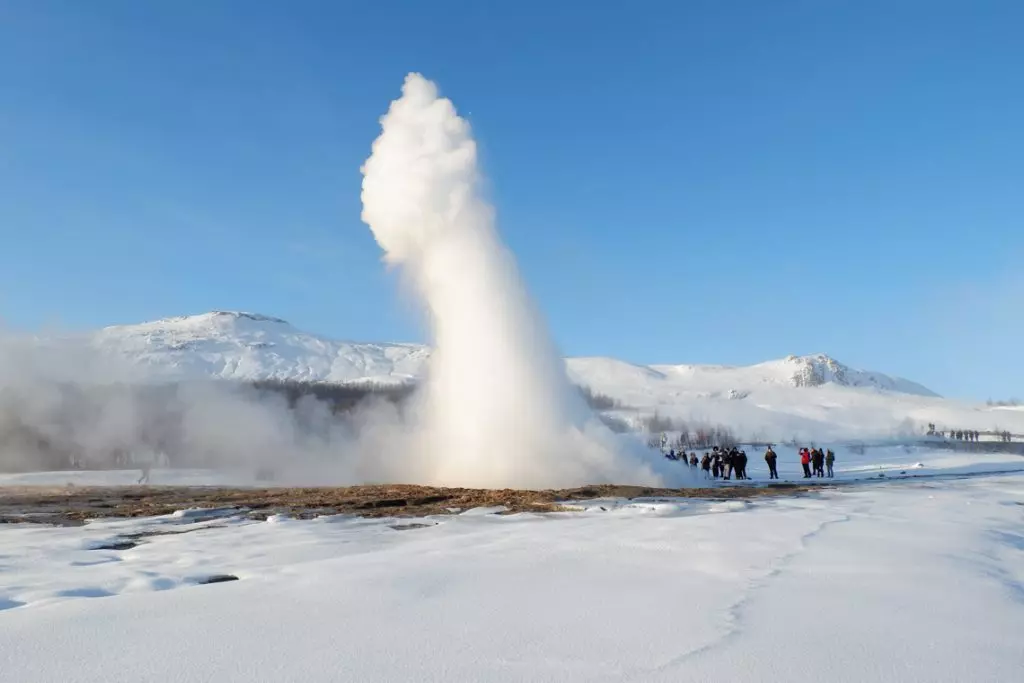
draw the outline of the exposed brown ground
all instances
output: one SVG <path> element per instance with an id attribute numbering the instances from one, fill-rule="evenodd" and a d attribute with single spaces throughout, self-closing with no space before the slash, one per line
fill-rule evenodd
<path id="1" fill-rule="evenodd" d="M 442 488 L 406 485 L 383 485 L 346 487 L 280 488 L 170 487 L 161 486 L 65 487 L 41 486 L 0 487 L 0 522 L 36 521 L 53 524 L 76 524 L 87 518 L 148 516 L 166 514 L 185 508 L 238 508 L 257 518 L 283 512 L 300 517 L 345 513 L 369 517 L 392 516 L 412 517 L 434 514 L 450 514 L 453 509 L 464 510 L 476 507 L 505 505 L 511 512 L 529 511 L 546 512 L 559 510 L 558 502 L 609 497 L 634 498 L 643 497 L 722 499 L 740 499 L 790 495 L 821 489 L 822 485 L 776 484 L 765 486 L 740 485 L 708 488 L 662 489 L 631 486 L 600 485 L 571 489 L 534 491 Z"/>

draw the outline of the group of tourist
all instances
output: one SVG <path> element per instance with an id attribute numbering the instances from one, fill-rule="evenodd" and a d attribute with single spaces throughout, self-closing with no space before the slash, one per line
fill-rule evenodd
<path id="1" fill-rule="evenodd" d="M 706 452 L 699 462 L 695 451 L 688 456 L 684 451 L 677 454 L 674 449 L 669 451 L 665 457 L 671 460 L 676 460 L 688 465 L 693 470 L 701 469 L 707 478 L 728 480 L 732 479 L 741 480 L 749 479 L 746 469 L 748 458 L 745 452 L 736 448 L 725 449 L 715 446 L 711 452 Z"/>
<path id="2" fill-rule="evenodd" d="M 704 474 L 704 479 L 741 480 L 751 479 L 747 473 L 748 456 L 744 451 L 733 447 L 726 449 L 715 446 L 712 451 L 706 452 L 699 461 L 695 452 L 688 454 L 684 450 L 678 453 L 673 449 L 664 455 L 667 459 L 681 462 L 694 470 L 700 469 Z M 830 449 L 801 448 L 799 452 L 805 478 L 818 477 L 834 478 L 835 453 Z M 777 461 L 779 457 L 770 445 L 764 454 L 764 458 L 768 467 L 770 479 L 778 479 Z"/>
<path id="3" fill-rule="evenodd" d="M 980 436 L 980 432 L 973 430 L 949 430 L 949 438 L 955 440 L 977 442 Z"/>
<path id="4" fill-rule="evenodd" d="M 977 430 L 950 429 L 949 432 L 938 430 L 934 423 L 928 423 L 927 436 L 935 436 L 957 441 L 978 442 L 983 434 Z M 986 435 L 994 436 L 998 441 L 1005 442 L 1011 442 L 1014 436 L 1008 431 L 999 431 L 997 432 L 985 432 Z"/>
<path id="5" fill-rule="evenodd" d="M 951 440 L 975 442 L 979 441 L 981 434 L 978 430 L 950 430 L 947 437 Z M 986 434 L 994 435 L 1001 442 L 1012 442 L 1012 434 L 1008 431 L 1001 431 L 999 432 L 986 432 Z M 941 437 L 946 435 L 941 432 L 937 432 Z"/>
<path id="6" fill-rule="evenodd" d="M 835 455 L 831 449 L 824 450 L 819 448 L 808 449 L 805 447 L 800 449 L 801 464 L 803 469 L 804 478 L 811 478 L 812 476 L 833 478 L 834 474 L 833 467 L 835 459 Z M 827 466 L 827 475 L 824 471 Z"/>

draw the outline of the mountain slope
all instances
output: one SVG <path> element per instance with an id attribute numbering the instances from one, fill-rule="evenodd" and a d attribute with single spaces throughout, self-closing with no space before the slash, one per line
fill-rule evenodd
<path id="1" fill-rule="evenodd" d="M 126 357 L 133 362 L 172 376 L 189 377 L 212 377 L 241 380 L 264 379 L 284 379 L 339 382 L 362 381 L 390 382 L 414 380 L 419 376 L 430 351 L 422 345 L 353 343 L 329 340 L 302 332 L 280 319 L 248 313 L 218 311 L 194 316 L 173 318 L 135 325 L 108 327 L 94 334 L 91 340 L 94 347 Z"/>
<path id="2" fill-rule="evenodd" d="M 124 355 L 138 363 L 189 376 L 208 376 L 236 379 L 264 379 L 268 378 L 340 382 L 366 380 L 414 380 L 420 376 L 431 350 L 424 345 L 391 343 L 381 344 L 334 341 L 299 331 L 281 319 L 250 313 L 218 311 L 199 315 L 166 319 L 134 325 L 107 327 L 91 336 L 94 347 Z M 785 358 L 748 367 L 677 365 L 638 366 L 607 358 L 567 358 L 570 371 L 584 381 L 592 375 L 614 374 L 627 383 L 631 380 L 686 379 L 690 384 L 720 388 L 724 383 L 747 389 L 762 384 L 779 384 L 797 387 L 815 387 L 832 384 L 930 396 L 937 395 L 918 384 L 878 373 L 853 370 L 824 355 Z"/>
<path id="3" fill-rule="evenodd" d="M 620 402 L 619 417 L 632 421 L 655 412 L 681 421 L 725 423 L 746 436 L 778 439 L 796 436 L 822 438 L 885 436 L 914 431 L 929 421 L 947 427 L 986 430 L 1002 428 L 1024 431 L 1024 411 L 997 410 L 944 399 L 917 383 L 874 372 L 854 370 L 825 355 L 784 358 L 746 367 L 685 365 L 637 365 L 610 358 L 570 358 L 565 361 L 571 380 Z M 205 314 L 106 328 L 87 336 L 91 346 L 164 378 L 279 379 L 339 382 L 408 382 L 423 377 L 431 349 L 418 344 L 377 344 L 336 341 L 305 333 L 276 318 L 240 312 L 213 312 Z"/>

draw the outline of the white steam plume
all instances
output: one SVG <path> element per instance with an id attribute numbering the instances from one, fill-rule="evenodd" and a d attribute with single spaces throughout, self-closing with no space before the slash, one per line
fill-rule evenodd
<path id="1" fill-rule="evenodd" d="M 495 227 L 493 208 L 481 197 L 476 148 L 468 123 L 458 116 L 451 101 L 439 97 L 436 86 L 417 73 L 408 75 L 401 95 L 381 120 L 382 130 L 363 169 L 363 218 L 386 253 L 387 262 L 400 266 L 428 309 L 435 350 L 412 427 L 410 474 L 425 483 L 472 486 L 566 486 L 600 482 L 657 484 L 663 480 L 638 458 L 623 456 L 613 436 L 590 413 L 569 385 L 563 364 L 519 276 L 513 256 L 501 242 Z"/>

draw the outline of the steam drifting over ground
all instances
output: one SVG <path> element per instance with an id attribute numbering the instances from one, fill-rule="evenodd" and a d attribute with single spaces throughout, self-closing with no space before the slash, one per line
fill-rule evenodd
<path id="1" fill-rule="evenodd" d="M 662 480 L 639 458 L 626 457 L 614 439 L 571 390 L 562 363 L 520 277 L 513 256 L 501 242 L 495 226 L 494 211 L 481 196 L 475 144 L 468 123 L 457 115 L 452 102 L 439 97 L 436 86 L 417 73 L 407 76 L 401 96 L 381 120 L 383 131 L 363 169 L 363 217 L 386 254 L 386 262 L 402 267 L 408 281 L 426 305 L 436 350 L 431 359 L 428 378 L 413 416 L 414 437 L 410 454 L 425 483 L 476 486 L 563 486 L 598 481 L 658 483 Z"/>
<path id="2" fill-rule="evenodd" d="M 475 144 L 467 124 L 430 81 L 412 73 L 381 123 L 383 129 L 363 169 L 363 216 L 392 264 L 402 269 L 407 281 L 425 305 L 435 347 L 426 379 L 401 409 L 386 400 L 369 401 L 340 419 L 328 405 L 307 396 L 296 403 L 242 384 L 179 381 L 145 369 L 71 338 L 50 344 L 6 335 L 0 342 L 0 469 L 59 469 L 75 463 L 85 466 L 143 464 L 274 470 L 279 483 L 410 483 L 449 486 L 548 488 L 600 483 L 664 485 L 683 475 L 634 439 L 615 436 L 593 415 L 568 380 L 562 362 L 495 227 L 493 208 L 480 196 Z"/>

